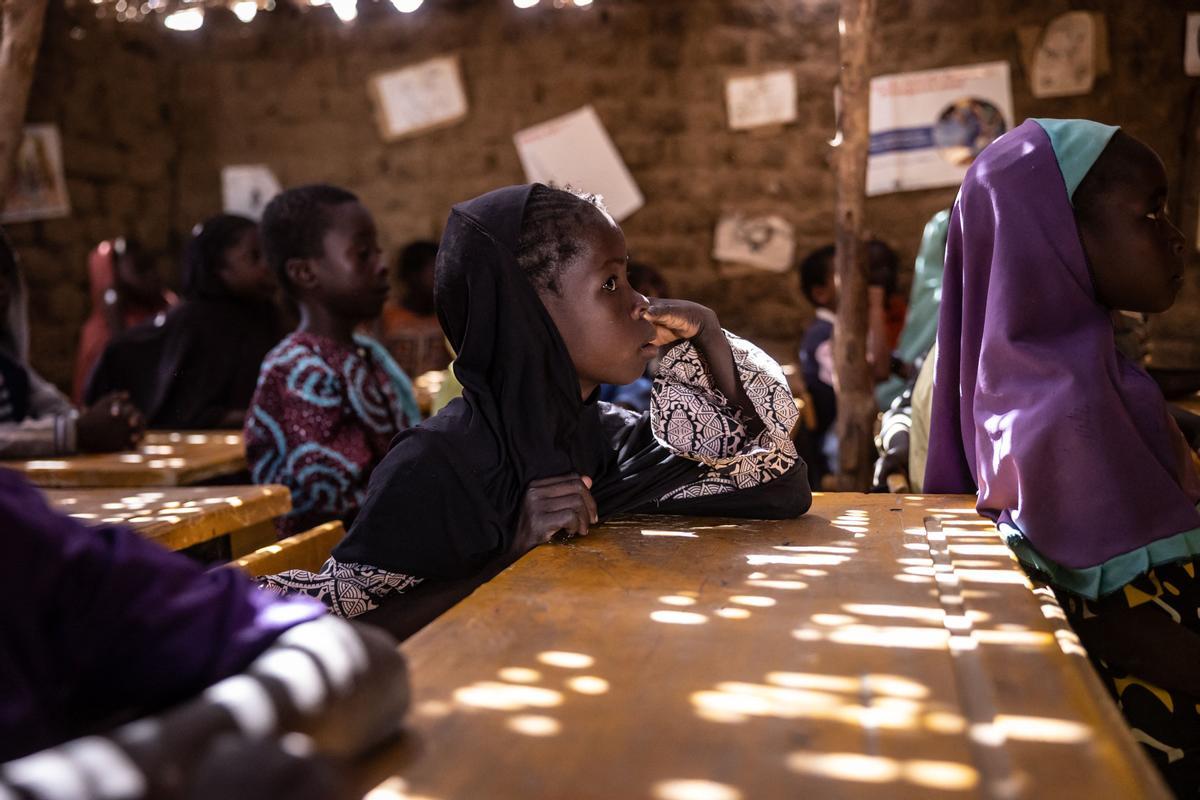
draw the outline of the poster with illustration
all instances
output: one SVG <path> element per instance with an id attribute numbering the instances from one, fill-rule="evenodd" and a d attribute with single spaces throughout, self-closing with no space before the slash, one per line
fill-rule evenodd
<path id="1" fill-rule="evenodd" d="M 795 72 L 791 68 L 754 75 L 729 78 L 726 83 L 726 102 L 729 127 L 734 130 L 743 130 L 762 126 L 785 124 L 797 120 L 797 85 Z"/>
<path id="2" fill-rule="evenodd" d="M 1073 11 L 1058 16 L 1048 24 L 1042 33 L 1032 61 L 1031 78 L 1031 89 L 1035 97 L 1044 98 L 1086 94 L 1092 90 L 1096 73 L 1095 61 L 1096 37 L 1094 14 L 1083 11 Z"/>
<path id="3" fill-rule="evenodd" d="M 367 84 L 372 99 L 381 136 L 387 142 L 453 125 L 465 118 L 469 110 L 458 58 L 454 56 L 443 56 L 400 69 L 372 76 Z"/>
<path id="4" fill-rule="evenodd" d="M 567 187 L 602 195 L 609 212 L 615 220 L 622 221 L 643 206 L 644 198 L 594 108 L 589 105 L 576 111 L 519 132 L 513 138 L 527 181 Z"/>
<path id="5" fill-rule="evenodd" d="M 715 231 L 713 258 L 722 262 L 745 265 L 773 272 L 785 272 L 791 269 L 795 250 L 794 226 L 778 215 L 754 216 L 733 213 L 721 216 Z"/>
<path id="6" fill-rule="evenodd" d="M 870 138 L 867 183 L 868 196 L 960 184 L 972 160 L 992 141 L 1014 126 L 1009 63 L 991 62 L 984 64 L 876 77 L 870 82 Z"/>
<path id="7" fill-rule="evenodd" d="M 233 165 L 224 167 L 221 172 L 224 212 L 231 214 L 241 215 L 259 221 L 266 206 L 282 189 L 271 168 L 265 165 Z"/>
<path id="8" fill-rule="evenodd" d="M 60 135 L 56 125 L 30 125 L 25 127 L 23 139 L 18 151 L 11 187 L 0 221 L 5 223 L 29 221 L 62 217 L 70 215 L 70 205 L 64 174 Z"/>

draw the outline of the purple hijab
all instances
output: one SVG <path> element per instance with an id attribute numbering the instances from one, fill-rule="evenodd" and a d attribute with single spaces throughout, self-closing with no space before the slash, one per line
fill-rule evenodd
<path id="1" fill-rule="evenodd" d="M 1073 214 L 1071 196 L 1113 132 L 1095 123 L 1029 120 L 989 146 L 969 170 L 953 210 L 947 246 L 925 490 L 932 493 L 978 493 L 978 512 L 996 521 L 1020 559 L 1046 573 L 1060 587 L 1092 599 L 1114 591 L 1157 564 L 1187 559 L 1200 552 L 1200 482 L 1184 439 L 1170 417 L 1157 386 L 1144 370 L 1117 352 L 1108 310 L 1097 300 Z"/>

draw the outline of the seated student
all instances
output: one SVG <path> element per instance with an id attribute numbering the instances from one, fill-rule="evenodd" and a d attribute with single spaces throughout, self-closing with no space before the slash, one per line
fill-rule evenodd
<path id="1" fill-rule="evenodd" d="M 141 438 L 143 419 L 124 394 L 110 394 L 101 398 L 89 409 L 79 412 L 57 388 L 38 374 L 28 362 L 29 336 L 25 287 L 16 253 L 6 235 L 0 230 L 0 458 L 35 458 L 71 454 L 79 451 L 96 452 L 130 449 Z"/>
<path id="2" fill-rule="evenodd" d="M 900 371 L 876 387 L 876 397 L 884 411 L 876 442 L 879 452 L 875 467 L 873 491 L 920 492 L 924 475 L 924 457 L 927 441 L 928 402 L 932 376 L 924 367 L 935 341 L 941 297 L 945 250 L 951 211 L 946 209 L 936 213 L 925 226 L 914 268 L 913 282 L 905 322 L 893 355 L 900 365 Z M 919 375 L 929 373 L 923 384 Z"/>
<path id="3" fill-rule="evenodd" d="M 0 617 L 0 763 L 0 797 L 174 797 L 187 788 L 214 740 L 230 733 L 260 739 L 297 731 L 311 736 L 319 752 L 340 755 L 360 752 L 394 731 L 408 702 L 405 665 L 385 633 L 328 617 L 321 605 L 306 598 L 281 599 L 259 590 L 241 573 L 225 567 L 210 571 L 117 525 L 87 526 L 50 508 L 41 493 L 15 472 L 0 469 L 0 515 L 5 519 L 5 557 L 0 563 L 0 581 L 18 602 L 4 603 Z"/>
<path id="4" fill-rule="evenodd" d="M 806 433 L 807 449 L 802 455 L 809 462 L 811 483 L 819 488 L 823 477 L 837 471 L 837 441 L 835 431 L 837 400 L 834 383 L 833 344 L 839 288 L 834 266 L 835 246 L 827 245 L 811 253 L 801 262 L 798 269 L 802 291 L 814 308 L 816 317 L 806 330 L 800 346 L 799 358 L 802 378 L 812 402 L 815 427 Z M 868 243 L 868 308 L 867 357 L 877 381 L 885 381 L 891 373 L 891 352 L 895 345 L 904 318 L 906 305 L 896 290 L 898 278 L 896 254 L 882 241 L 872 238 Z"/>
<path id="5" fill-rule="evenodd" d="M 430 241 L 413 241 L 401 250 L 396 263 L 396 278 L 402 288 L 402 296 L 398 302 L 389 299 L 384 305 L 376 327 L 378 336 L 406 375 L 416 378 L 430 371 L 446 369 L 450 362 L 450 354 L 435 313 L 433 284 L 437 245 Z"/>
<path id="6" fill-rule="evenodd" d="M 805 331 L 799 350 L 799 359 L 805 387 L 812 401 L 816 425 L 809 433 L 807 440 L 809 447 L 802 455 L 808 465 L 810 485 L 820 489 L 824 476 L 833 472 L 836 444 L 833 429 L 837 411 L 832 348 L 832 337 L 836 323 L 837 283 L 833 262 L 835 250 L 834 245 L 827 245 L 809 254 L 798 266 L 802 293 L 814 308 L 815 318 Z"/>
<path id="7" fill-rule="evenodd" d="M 598 399 L 638 413 L 650 410 L 653 379 L 658 369 L 658 363 L 656 359 L 647 364 L 645 373 L 632 383 L 620 386 L 609 384 L 601 384 Z M 667 283 L 659 271 L 650 265 L 630 259 L 627 268 L 627 278 L 632 289 L 650 299 L 670 297 L 670 292 Z"/>
<path id="8" fill-rule="evenodd" d="M 278 525 L 281 537 L 332 519 L 352 520 L 364 500 L 370 473 L 385 455 L 394 436 L 420 421 L 411 383 L 380 343 L 354 330 L 378 316 L 388 290 L 386 267 L 381 259 L 373 217 L 354 195 L 335 186 L 309 185 L 284 191 L 267 205 L 262 222 L 266 256 L 288 295 L 300 306 L 300 326 L 280 342 L 265 358 L 245 428 L 247 458 L 254 483 L 283 483 L 292 491 L 293 509 Z"/>
<path id="9" fill-rule="evenodd" d="M 1200 474 L 1154 380 L 1115 348 L 1111 309 L 1162 312 L 1173 303 L 1182 285 L 1184 238 L 1166 217 L 1167 177 L 1154 151 L 1115 128 L 1083 120 L 1029 120 L 987 147 L 968 173 L 953 212 L 947 249 L 925 489 L 930 492 L 978 492 L 978 510 L 996 523 L 1024 566 L 1053 586 L 1075 630 L 1147 753 L 1182 797 L 1200 790 L 1200 613 L 1196 560 L 1200 549 Z"/>
<path id="10" fill-rule="evenodd" d="M 755 346 L 723 331 L 711 309 L 681 300 L 648 300 L 629 287 L 625 238 L 598 198 L 536 184 L 499 189 L 453 208 L 439 252 L 437 283 L 439 316 L 457 356 L 454 369 L 465 390 L 436 416 L 401 434 L 374 474 L 363 510 L 320 574 L 293 572 L 267 578 L 268 587 L 317 595 L 344 617 L 363 613 L 426 581 L 409 596 L 395 597 L 378 621 L 394 629 L 407 627 L 408 603 L 461 582 L 469 587 L 558 532 L 581 536 L 600 520 L 625 512 L 708 514 L 787 519 L 805 512 L 811 503 L 805 468 L 789 438 L 798 414 L 780 367 Z M 594 399 L 600 383 L 624 384 L 636 378 L 654 357 L 661 357 L 652 413 L 635 414 Z"/>
<path id="11" fill-rule="evenodd" d="M 102 242 L 90 253 L 88 264 L 90 288 L 91 312 L 81 329 L 71 398 L 77 403 L 83 403 L 88 378 L 112 336 L 148 320 L 161 320 L 165 311 L 177 303 L 177 295 L 163 287 L 161 278 L 153 262 L 135 240 L 119 237 L 113 240 Z"/>
<path id="12" fill-rule="evenodd" d="M 86 395 L 90 398 L 112 389 L 128 390 L 135 404 L 145 412 L 151 427 L 177 429 L 240 428 L 254 388 L 262 359 L 284 334 L 275 301 L 275 280 L 262 255 L 257 224 L 247 218 L 222 213 L 196 226 L 183 257 L 183 303 L 170 311 L 160 326 L 145 324 L 114 338 L 92 375 Z"/>

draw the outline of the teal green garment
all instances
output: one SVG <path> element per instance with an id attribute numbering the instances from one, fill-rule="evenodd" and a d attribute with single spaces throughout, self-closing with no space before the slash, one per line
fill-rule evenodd
<path id="1" fill-rule="evenodd" d="M 407 375 L 390 354 L 380 343 L 370 336 L 355 333 L 353 337 L 356 344 L 369 350 L 373 358 L 383 369 L 390 379 L 396 391 L 402 409 L 412 425 L 418 423 L 422 418 L 411 381 Z"/>
<path id="2" fill-rule="evenodd" d="M 905 322 L 896 350 L 897 357 L 908 365 L 927 354 L 935 339 L 941 299 L 945 252 L 951 210 L 947 209 L 935 214 L 926 224 L 915 264 L 913 280 Z M 906 383 L 900 378 L 894 375 L 876 387 L 876 398 L 881 410 L 887 410 L 895 398 L 903 392 Z"/>
<path id="3" fill-rule="evenodd" d="M 1095 600 L 1113 593 L 1155 567 L 1165 564 L 1196 560 L 1200 555 L 1200 528 L 1186 531 L 1119 555 L 1093 567 L 1085 568 L 1070 568 L 1049 560 L 1038 553 L 1020 531 L 1013 527 L 1002 523 L 998 530 L 1020 561 L 1047 576 L 1054 586 L 1091 600 Z"/>
<path id="4" fill-rule="evenodd" d="M 1074 204 L 1074 195 L 1079 185 L 1119 128 L 1087 120 L 1073 119 L 1036 119 L 1032 120 L 1043 128 L 1049 137 L 1064 180 L 1069 198 Z"/>

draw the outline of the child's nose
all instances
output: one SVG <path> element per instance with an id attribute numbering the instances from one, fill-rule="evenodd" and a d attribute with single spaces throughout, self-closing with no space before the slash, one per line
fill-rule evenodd
<path id="1" fill-rule="evenodd" d="M 1173 223 L 1169 223 L 1170 230 L 1171 246 L 1172 253 L 1177 257 L 1183 257 L 1186 245 L 1185 237 L 1181 231 Z"/>
<path id="2" fill-rule="evenodd" d="M 649 302 L 648 298 L 635 290 L 633 293 L 633 307 L 632 316 L 636 319 L 642 319 L 648 310 Z"/>

